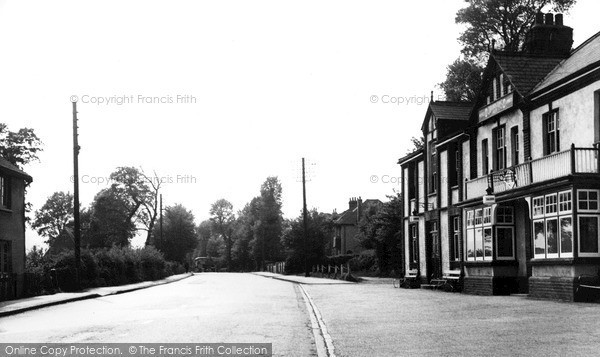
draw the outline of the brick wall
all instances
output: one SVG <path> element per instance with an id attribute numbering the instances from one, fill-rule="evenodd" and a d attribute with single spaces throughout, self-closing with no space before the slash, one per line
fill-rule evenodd
<path id="1" fill-rule="evenodd" d="M 529 277 L 529 297 L 559 300 L 574 301 L 574 297 L 575 279 L 567 277 Z"/>
<path id="2" fill-rule="evenodd" d="M 470 277 L 465 277 L 463 284 L 463 293 L 477 295 L 493 295 L 493 276 L 472 276 Z"/>

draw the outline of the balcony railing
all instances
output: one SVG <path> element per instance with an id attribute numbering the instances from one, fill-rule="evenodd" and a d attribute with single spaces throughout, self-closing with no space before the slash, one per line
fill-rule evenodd
<path id="1" fill-rule="evenodd" d="M 486 194 L 489 187 L 493 187 L 493 193 L 498 193 L 508 191 L 533 184 L 550 180 L 574 174 L 587 173 L 600 173 L 600 160 L 599 149 L 595 148 L 577 148 L 572 145 L 570 149 L 565 151 L 560 152 L 505 169 L 492 172 L 487 175 L 465 182 L 465 200 L 481 197 Z"/>

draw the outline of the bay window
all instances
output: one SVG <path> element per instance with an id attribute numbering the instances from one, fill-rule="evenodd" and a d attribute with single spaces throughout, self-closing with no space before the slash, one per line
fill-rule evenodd
<path id="1" fill-rule="evenodd" d="M 599 190 L 577 190 L 577 203 L 578 213 L 582 212 L 577 216 L 579 237 L 579 256 L 586 257 L 596 257 L 600 256 L 600 234 L 599 225 L 600 221 Z"/>

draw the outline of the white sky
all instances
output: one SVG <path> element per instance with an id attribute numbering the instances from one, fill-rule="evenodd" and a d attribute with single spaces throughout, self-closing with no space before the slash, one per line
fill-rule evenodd
<path id="1" fill-rule="evenodd" d="M 430 91 L 444 79 L 446 66 L 459 56 L 459 28 L 454 22 L 456 11 L 466 3 L 462 0 L 386 1 L 81 1 L 0 1 L 0 118 L 12 131 L 24 127 L 33 127 L 45 144 L 39 160 L 25 169 L 35 178 L 27 197 L 37 210 L 54 191 L 72 191 L 72 119 L 71 94 L 79 96 L 81 202 L 87 207 L 102 186 L 89 181 L 106 177 L 118 166 L 136 166 L 175 181 L 163 187 L 164 205 L 180 203 L 192 210 L 198 223 L 207 218 L 210 204 L 220 198 L 230 199 L 237 211 L 259 193 L 260 184 L 270 175 L 278 175 L 283 184 L 285 217 L 295 217 L 300 213 L 302 196 L 301 185 L 297 180 L 301 156 L 314 163 L 312 180 L 307 187 L 308 206 L 327 212 L 346 210 L 349 196 L 383 199 L 399 187 L 395 178 L 401 175 L 396 162 L 411 146 L 409 138 L 418 136 Z M 565 19 L 565 24 L 574 27 L 576 46 L 600 30 L 597 21 L 600 5 L 597 0 L 580 0 Z M 90 104 L 92 97 L 125 97 L 133 96 L 132 104 Z M 158 104 L 139 103 L 139 96 L 171 98 L 174 103 Z M 27 248 L 44 240 L 28 229 Z M 176 103 L 178 94 L 194 96 L 197 103 Z M 406 98 L 402 104 L 381 103 L 385 96 Z M 194 177 L 187 183 L 177 183 L 177 175 Z M 371 104 L 372 94 L 381 99 Z M 134 239 L 134 245 L 139 245 L 144 239 Z M 374 174 L 379 182 L 370 182 Z"/>

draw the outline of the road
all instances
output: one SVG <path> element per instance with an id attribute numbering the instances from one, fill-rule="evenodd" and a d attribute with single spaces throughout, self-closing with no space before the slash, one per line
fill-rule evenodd
<path id="1" fill-rule="evenodd" d="M 274 356 L 317 356 L 325 344 L 318 334 L 313 334 L 315 321 L 322 323 L 332 342 L 337 357 L 407 356 L 595 356 L 600 350 L 600 306 L 596 304 L 570 303 L 536 300 L 523 297 L 483 297 L 417 289 L 411 290 L 392 288 L 391 284 L 302 285 L 318 312 L 313 315 L 298 284 L 247 274 L 203 273 L 178 282 L 124 294 L 71 303 L 32 311 L 0 319 L 0 342 L 114 342 L 141 343 L 146 342 L 231 343 L 273 343 Z"/>
<path id="2" fill-rule="evenodd" d="M 40 309 L 0 319 L 0 342 L 16 343 L 37 342 L 114 342 L 135 343 L 139 342 L 238 343 L 273 343 L 274 356 L 317 356 L 309 315 L 298 285 L 290 283 L 249 274 L 203 273 L 178 282 L 123 294 L 76 302 Z"/>

